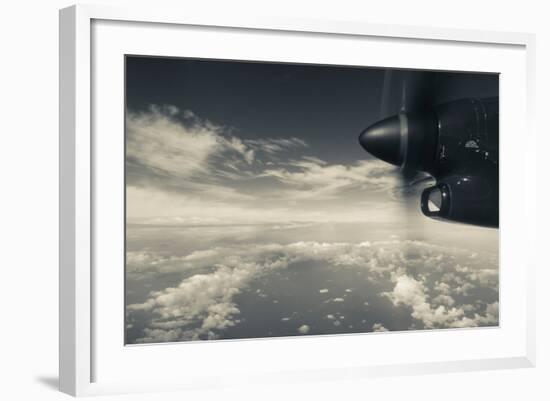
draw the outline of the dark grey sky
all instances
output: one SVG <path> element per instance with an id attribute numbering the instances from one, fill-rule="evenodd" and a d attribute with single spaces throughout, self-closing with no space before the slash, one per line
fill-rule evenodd
<path id="1" fill-rule="evenodd" d="M 330 162 L 341 162 L 368 156 L 357 145 L 356 139 L 360 131 L 378 119 L 380 108 L 380 99 L 384 72 L 378 69 L 331 67 L 304 65 L 209 61 L 172 58 L 148 58 L 128 57 L 127 62 L 127 96 L 129 108 L 134 111 L 146 109 L 152 104 L 172 104 L 184 110 L 191 110 L 199 116 L 220 124 L 237 128 L 236 135 L 242 138 L 275 137 L 300 137 L 319 151 L 318 156 Z"/>
<path id="2" fill-rule="evenodd" d="M 284 137 L 299 137 L 308 142 L 320 158 L 329 162 L 338 163 L 370 157 L 357 144 L 357 136 L 365 127 L 379 120 L 384 73 L 384 69 L 374 68 L 205 60 L 128 56 L 127 61 L 127 105 L 131 111 L 147 110 L 151 104 L 161 105 L 166 104 L 174 105 L 183 110 L 191 110 L 197 115 L 218 124 L 235 128 L 235 134 L 241 138 Z M 439 81 L 437 95 L 438 101 L 445 101 L 466 96 L 494 96 L 498 94 L 498 80 L 496 75 L 439 73 Z"/>

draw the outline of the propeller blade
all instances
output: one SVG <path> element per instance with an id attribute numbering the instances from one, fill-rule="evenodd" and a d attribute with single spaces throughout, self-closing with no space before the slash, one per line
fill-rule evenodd
<path id="1" fill-rule="evenodd" d="M 407 208 L 412 208 L 417 209 L 419 205 L 419 198 L 423 190 L 428 187 L 435 185 L 435 179 L 430 175 L 426 173 L 409 170 L 401 170 L 399 175 L 402 183 L 392 191 L 392 195 L 394 198 L 403 200 Z"/>
<path id="2" fill-rule="evenodd" d="M 420 112 L 431 108 L 434 104 L 434 87 L 433 83 L 434 75 L 428 72 L 414 71 L 402 71 L 401 90 L 401 112 Z"/>
<path id="3" fill-rule="evenodd" d="M 384 73 L 384 77 L 382 91 L 381 105 L 380 116 L 380 120 L 382 120 L 393 115 L 392 111 L 390 107 L 390 101 L 391 87 L 393 71 L 391 70 L 386 70 Z"/>
<path id="4" fill-rule="evenodd" d="M 412 113 L 425 111 L 433 106 L 434 97 L 433 80 L 433 73 L 409 70 L 401 72 L 400 81 L 401 92 L 400 101 L 400 112 Z M 401 178 L 403 183 L 402 196 L 409 203 L 414 203 L 416 207 L 418 196 L 425 186 L 420 184 L 433 181 L 433 178 L 428 174 L 411 169 L 404 166 L 401 170 Z"/>
<path id="5" fill-rule="evenodd" d="M 402 130 L 398 113 L 412 113 L 421 112 L 432 107 L 434 102 L 434 73 L 410 70 L 400 70 L 386 69 L 384 73 L 381 98 L 380 113 L 380 121 L 366 129 L 360 136 L 359 141 L 366 150 L 378 158 L 394 165 L 402 166 L 404 159 L 401 145 Z M 401 185 L 397 188 L 394 196 L 402 198 L 408 203 L 417 203 L 418 197 L 424 186 L 423 182 L 432 181 L 431 175 L 401 166 L 400 171 Z"/>

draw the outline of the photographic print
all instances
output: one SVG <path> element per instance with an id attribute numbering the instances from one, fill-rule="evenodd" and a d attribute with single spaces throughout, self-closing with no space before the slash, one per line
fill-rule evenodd
<path id="1" fill-rule="evenodd" d="M 129 344 L 299 336 L 486 327 L 499 325 L 498 134 L 499 74 L 395 69 L 371 67 L 176 58 L 127 55 L 125 61 L 125 342 Z"/>

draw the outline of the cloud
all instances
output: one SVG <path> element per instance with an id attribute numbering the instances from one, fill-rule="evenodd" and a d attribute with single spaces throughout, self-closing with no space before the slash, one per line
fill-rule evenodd
<path id="1" fill-rule="evenodd" d="M 129 254 L 127 269 L 137 277 L 141 275 L 206 269 L 181 281 L 177 286 L 151 292 L 144 302 L 128 305 L 128 314 L 143 313 L 148 317 L 147 329 L 137 342 L 152 342 L 192 340 L 223 337 L 223 331 L 240 323 L 240 312 L 235 297 L 250 287 L 254 281 L 278 270 L 295 268 L 305 261 L 325 261 L 337 269 L 359 269 L 368 271 L 369 280 L 375 280 L 380 286 L 392 289 L 378 294 L 383 299 L 389 299 L 394 307 L 410 309 L 411 317 L 419 322 L 419 328 L 467 327 L 498 324 L 498 286 L 493 287 L 498 276 L 498 266 L 492 257 L 481 254 L 474 259 L 468 258 L 469 252 L 460 249 L 438 246 L 418 241 L 390 240 L 358 243 L 338 242 L 296 242 L 288 244 L 273 243 L 237 245 L 192 252 L 184 256 L 167 258 L 157 254 L 144 251 Z M 457 280 L 479 289 L 489 284 L 488 290 L 494 291 L 490 302 L 478 300 L 471 295 L 455 294 L 452 286 Z M 333 298 L 332 302 L 343 302 L 344 298 Z M 456 262 L 465 260 L 469 261 L 467 265 Z"/>
<path id="2" fill-rule="evenodd" d="M 227 191 L 235 190 L 235 188 L 225 188 L 229 182 L 255 177 L 256 154 L 261 151 L 263 145 L 271 145 L 270 153 L 284 152 L 291 148 L 308 146 L 305 142 L 297 138 L 273 138 L 259 141 L 245 140 L 233 134 L 234 129 L 202 119 L 189 110 L 180 111 L 177 107 L 170 105 L 151 105 L 148 110 L 137 113 L 128 111 L 126 121 L 126 162 L 128 170 L 127 178 L 129 185 L 152 186 L 177 191 L 198 192 L 211 191 L 216 188 Z"/>
<path id="3" fill-rule="evenodd" d="M 392 291 L 384 294 L 397 306 L 403 304 L 412 307 L 412 317 L 421 320 L 425 326 L 429 328 L 450 326 L 465 315 L 463 309 L 449 308 L 444 305 L 439 305 L 433 308 L 428 301 L 425 286 L 419 281 L 407 275 L 399 275 L 394 278 L 395 285 Z"/>
<path id="4" fill-rule="evenodd" d="M 245 223 L 253 221 L 328 221 L 387 220 L 396 214 L 390 206 L 363 200 L 366 192 L 371 199 L 378 193 L 402 185 L 396 168 L 377 160 L 358 161 L 348 164 L 333 164 L 306 152 L 314 152 L 304 140 L 294 137 L 248 139 L 237 136 L 234 128 L 216 124 L 200 117 L 189 110 L 182 110 L 170 105 L 161 106 L 151 105 L 147 110 L 140 112 L 128 111 L 126 121 L 127 215 L 130 222 L 145 224 L 196 224 L 192 221 L 216 220 L 226 223 Z M 379 196 L 392 200 L 387 194 Z M 393 209 L 397 208 L 398 203 L 394 202 Z"/>
<path id="5" fill-rule="evenodd" d="M 126 121 L 126 155 L 128 164 L 142 167 L 146 171 L 142 174 L 158 178 L 149 180 L 158 184 L 160 179 L 171 179 L 188 180 L 225 178 L 236 179 L 253 176 L 253 171 L 248 167 L 255 163 L 258 151 L 272 155 L 295 148 L 307 147 L 308 143 L 298 138 L 270 138 L 253 140 L 240 138 L 233 134 L 234 129 L 202 119 L 190 110 L 181 111 L 174 105 L 151 105 L 148 110 L 137 113 L 128 111 Z"/>
<path id="6" fill-rule="evenodd" d="M 375 323 L 372 327 L 373 331 L 376 332 L 384 332 L 388 331 L 388 329 L 384 327 L 381 323 Z"/>
<path id="7" fill-rule="evenodd" d="M 148 342 L 153 334 L 165 329 L 167 324 L 171 326 L 168 331 L 175 335 L 177 333 L 180 339 L 195 339 L 204 338 L 205 334 L 209 338 L 214 336 L 213 329 L 222 330 L 237 324 L 233 317 L 241 312 L 232 301 L 233 296 L 240 292 L 245 284 L 250 281 L 253 270 L 245 268 L 230 269 L 226 267 L 221 267 L 213 274 L 197 274 L 182 282 L 178 287 L 168 288 L 161 291 L 151 293 L 151 297 L 144 303 L 128 305 L 128 311 L 154 311 L 158 318 L 153 321 L 151 326 L 157 331 L 148 333 L 140 342 Z M 182 329 L 198 321 L 201 323 L 196 327 L 187 331 Z M 167 341 L 162 336 L 159 341 Z"/>
<path id="8" fill-rule="evenodd" d="M 201 269 L 212 266 L 219 261 L 220 253 L 215 249 L 209 249 L 196 251 L 184 256 L 166 256 L 154 252 L 142 251 L 133 252 L 129 250 L 126 254 L 126 272 L 135 276 L 138 275 L 152 272 L 161 273 L 184 272 L 188 270 Z"/>
<path id="9" fill-rule="evenodd" d="M 246 145 L 253 149 L 254 151 L 267 153 L 268 155 L 273 156 L 278 153 L 287 151 L 291 149 L 298 148 L 306 148 L 309 146 L 304 140 L 294 137 L 289 138 L 271 138 L 253 139 L 249 139 L 245 140 Z"/>
<path id="10" fill-rule="evenodd" d="M 481 315 L 476 313 L 474 319 L 478 324 L 487 325 L 497 325 L 499 322 L 499 301 L 494 302 L 486 305 L 485 308 L 484 314 Z"/>
<path id="11" fill-rule="evenodd" d="M 221 139 L 222 128 L 206 121 L 197 121 L 192 124 L 185 124 L 176 120 L 175 116 L 180 112 L 175 106 L 156 107 L 151 105 L 149 111 L 140 113 L 128 112 L 126 122 L 126 154 L 129 161 L 139 164 L 153 172 L 160 175 L 169 175 L 181 178 L 185 178 L 207 172 L 210 165 L 210 157 L 216 153 L 224 150 L 232 142 Z"/>
<path id="12" fill-rule="evenodd" d="M 336 197 L 344 191 L 367 189 L 371 191 L 387 190 L 401 185 L 398 170 L 386 163 L 376 160 L 366 160 L 358 161 L 350 165 L 330 164 L 315 157 L 304 157 L 299 160 L 290 161 L 284 166 L 277 168 L 267 169 L 262 172 L 263 176 L 276 178 L 280 183 L 291 188 L 279 194 L 281 196 L 296 199 L 327 199 Z"/>
<path id="13" fill-rule="evenodd" d="M 127 222 L 135 224 L 180 226 L 219 225 L 269 224 L 274 228 L 284 229 L 321 223 L 334 222 L 342 223 L 346 222 L 385 223 L 399 221 L 403 211 L 399 204 L 391 203 L 368 207 L 355 203 L 351 200 L 346 201 L 346 196 L 342 194 L 343 199 L 336 201 L 333 206 L 307 200 L 297 203 L 288 198 L 280 198 L 281 194 L 272 189 L 262 193 L 245 193 L 225 187 L 205 186 L 189 188 L 189 192 L 170 192 L 157 188 L 134 186 L 127 186 Z"/>
<path id="14" fill-rule="evenodd" d="M 465 316 L 467 308 L 461 307 L 454 307 L 455 299 L 447 295 L 438 295 L 430 300 L 427 289 L 424 282 L 413 278 L 407 275 L 395 275 L 392 280 L 395 284 L 393 290 L 382 294 L 390 299 L 395 306 L 406 305 L 412 308 L 412 316 L 416 319 L 421 320 L 426 328 L 467 327 L 495 324 L 498 319 L 494 317 L 498 314 L 498 302 L 491 304 L 491 308 L 485 310 L 485 315 L 476 314 L 471 318 Z M 467 283 L 471 288 L 475 288 L 474 283 Z M 450 272 L 446 276 L 454 274 Z"/>

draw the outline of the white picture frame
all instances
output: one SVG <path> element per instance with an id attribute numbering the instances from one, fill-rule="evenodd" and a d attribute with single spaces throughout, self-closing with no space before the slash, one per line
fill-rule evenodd
<path id="1" fill-rule="evenodd" d="M 156 27 L 147 33 L 151 42 L 171 32 L 165 30 L 193 27 L 216 30 L 219 35 L 225 31 L 308 37 L 328 38 L 337 37 L 358 40 L 369 38 L 431 44 L 442 50 L 451 45 L 456 52 L 474 50 L 483 53 L 488 47 L 503 50 L 503 60 L 511 60 L 518 72 L 509 71 L 510 81 L 518 90 L 518 99 L 505 98 L 511 91 L 504 90 L 502 95 L 507 102 L 501 109 L 509 112 L 512 106 L 521 108 L 510 124 L 525 131 L 522 141 L 527 144 L 536 142 L 532 126 L 534 107 L 534 34 L 493 32 L 390 25 L 376 25 L 358 21 L 325 21 L 267 17 L 243 16 L 239 19 L 187 14 L 183 11 L 146 7 L 114 8 L 102 5 L 79 5 L 60 10 L 60 390 L 74 396 L 142 391 L 158 391 L 244 384 L 249 380 L 259 383 L 279 381 L 318 380 L 409 374 L 535 366 L 534 292 L 535 256 L 517 257 L 521 253 L 533 256 L 536 210 L 528 201 L 526 191 L 504 192 L 507 200 L 502 204 L 502 260 L 517 262 L 516 270 L 502 270 L 501 296 L 513 301 L 515 308 L 504 308 L 500 328 L 478 331 L 415 332 L 370 336 L 368 342 L 377 342 L 377 346 L 404 346 L 408 340 L 418 346 L 459 338 L 466 344 L 495 344 L 488 352 L 473 351 L 462 358 L 443 355 L 439 358 L 423 359 L 412 353 L 396 359 L 377 357 L 363 363 L 360 355 L 337 359 L 333 350 L 346 345 L 363 346 L 365 336 L 333 336 L 320 344 L 319 339 L 275 339 L 243 341 L 205 344 L 183 345 L 190 358 L 218 354 L 233 357 L 273 351 L 271 360 L 252 370 L 243 366 L 239 372 L 247 373 L 240 381 L 230 375 L 230 365 L 204 375 L 198 367 L 195 377 L 161 376 L 132 380 L 132 369 L 121 369 L 119 363 L 151 365 L 168 359 L 172 345 L 155 345 L 127 350 L 121 342 L 119 352 L 129 357 L 125 362 L 107 352 L 108 348 L 94 328 L 101 323 L 108 333 L 119 324 L 104 317 L 95 305 L 94 293 L 104 287 L 109 301 L 115 301 L 120 287 L 106 288 L 104 279 L 93 271 L 99 257 L 95 252 L 94 241 L 99 238 L 95 195 L 97 163 L 104 163 L 114 170 L 123 167 L 111 161 L 99 161 L 98 154 L 106 149 L 94 141 L 93 127 L 97 116 L 92 99 L 95 89 L 92 83 L 94 68 L 101 68 L 94 58 L 105 43 L 105 35 L 117 35 L 112 48 L 126 40 L 121 32 Z M 514 143 L 506 138 L 505 129 L 500 146 L 504 150 L 501 181 L 512 180 L 535 189 L 535 147 L 523 146 L 514 166 L 506 163 L 506 150 L 514 151 Z M 312 363 L 297 364 L 297 369 L 285 370 L 283 361 L 275 358 L 286 349 L 308 353 Z M 103 381 L 101 367 L 107 363 L 129 374 L 117 376 L 113 374 Z M 316 359 L 315 355 L 321 346 L 329 349 L 328 363 Z M 501 72 L 496 56 L 489 68 L 493 72 Z M 106 23 L 104 31 L 94 31 L 94 26 L 103 26 L 101 20 Z M 411 67 L 395 57 L 396 66 Z M 457 69 L 467 69 L 469 60 L 465 60 Z M 516 250 L 504 245 L 517 242 Z M 101 38 L 94 42 L 94 32 Z M 124 88 L 114 85 L 120 92 Z"/>

